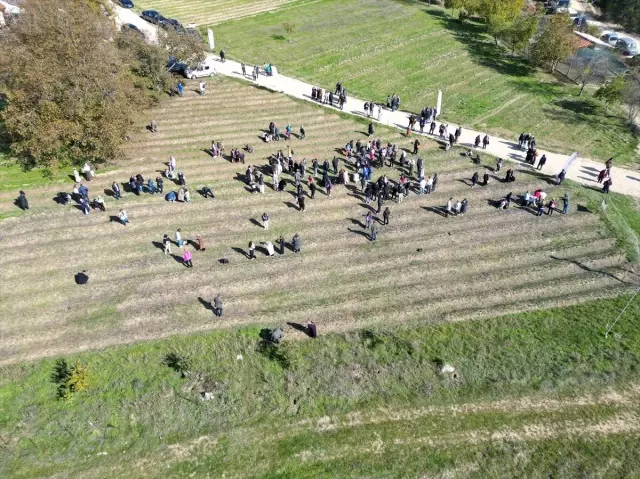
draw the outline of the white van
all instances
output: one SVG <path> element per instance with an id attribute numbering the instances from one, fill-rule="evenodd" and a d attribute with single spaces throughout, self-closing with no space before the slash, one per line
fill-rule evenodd
<path id="1" fill-rule="evenodd" d="M 184 74 L 186 78 L 192 79 L 204 77 L 210 77 L 216 74 L 215 66 L 214 62 L 212 58 L 208 58 L 199 64 L 196 68 L 192 69 L 188 67 L 184 70 Z"/>

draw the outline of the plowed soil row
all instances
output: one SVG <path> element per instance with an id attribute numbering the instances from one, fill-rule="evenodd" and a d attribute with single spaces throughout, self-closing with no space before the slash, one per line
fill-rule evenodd
<path id="1" fill-rule="evenodd" d="M 120 202 L 107 198 L 107 212 L 84 216 L 74 205 L 61 206 L 52 201 L 59 188 L 43 187 L 29 191 L 30 213 L 3 221 L 0 248 L 0 338 L 0 364 L 190 332 L 247 325 L 272 326 L 315 319 L 325 331 L 410 321 L 455 321 L 579 302 L 618 294 L 628 288 L 629 266 L 594 214 L 578 211 L 574 202 L 568 215 L 535 216 L 532 210 L 514 205 L 504 212 L 491 203 L 513 190 L 515 195 L 541 187 L 557 198 L 566 192 L 531 170 L 518 170 L 516 184 L 504 185 L 488 157 L 483 166 L 474 166 L 455 149 L 445 153 L 430 141 L 420 146 L 428 174 L 439 172 L 439 185 L 432 195 L 411 194 L 403 203 L 386 202 L 392 211 L 390 225 L 379 225 L 379 239 L 374 245 L 363 227 L 367 207 L 357 185 L 337 186 L 329 199 L 321 187 L 314 200 L 308 199 L 306 212 L 297 211 L 291 185 L 286 193 L 273 192 L 269 174 L 265 195 L 247 192 L 241 176 L 248 164 L 265 165 L 267 156 L 287 147 L 287 142 L 264 144 L 257 137 L 272 119 L 280 125 L 304 122 L 308 138 L 291 140 L 295 160 L 305 158 L 311 175 L 311 158 L 331 159 L 349 139 L 366 141 L 363 124 L 279 95 L 223 79 L 213 79 L 210 95 L 201 99 L 188 89 L 184 97 L 170 100 L 152 113 L 160 132 L 151 135 L 144 126 L 151 114 L 136 125 L 128 149 L 132 160 L 98 176 L 89 185 L 91 198 L 110 188 L 112 181 L 125 182 L 132 173 L 155 178 L 174 154 L 192 190 L 192 203 L 168 203 L 159 195 L 126 193 Z M 202 233 L 208 245 L 206 252 L 194 252 L 194 269 L 186 269 L 180 262 L 182 250 L 173 244 L 173 256 L 164 255 L 158 245 L 165 233 L 172 235 L 178 227 L 189 240 Z M 246 260 L 247 243 L 290 239 L 297 232 L 303 238 L 303 253 L 295 256 L 290 249 L 269 259 L 259 248 L 257 261 Z M 252 144 L 256 152 L 247 155 L 247 165 L 211 158 L 205 151 L 213 138 L 223 140 L 227 149 Z M 469 200 L 469 212 L 461 217 L 444 218 L 438 211 L 450 197 Z M 213 319 L 208 303 L 217 292 L 223 294 L 226 309 L 224 319 Z M 407 148 L 411 141 L 390 130 L 379 130 L 375 136 Z M 476 171 L 491 171 L 488 186 L 470 188 L 467 180 Z M 132 221 L 128 227 L 108 220 L 121 208 L 126 208 Z M 73 274 L 86 268 L 92 278 L 88 287 L 74 285 Z M 206 184 L 214 189 L 217 199 L 204 199 L 194 191 Z M 266 210 L 272 217 L 270 231 L 263 230 L 258 218 Z M 375 171 L 395 180 L 401 172 L 396 167 Z M 2 208 L 10 208 L 8 192 L 3 197 Z M 167 180 L 164 191 L 178 189 Z"/>

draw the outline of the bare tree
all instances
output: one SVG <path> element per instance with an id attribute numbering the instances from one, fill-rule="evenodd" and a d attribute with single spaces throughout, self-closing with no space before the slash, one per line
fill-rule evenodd
<path id="1" fill-rule="evenodd" d="M 579 96 L 581 96 L 586 86 L 593 83 L 603 83 L 608 73 L 608 68 L 609 60 L 606 54 L 600 54 L 587 58 L 582 58 L 576 57 L 577 61 L 575 62 L 577 74 L 576 78 L 574 79 L 580 86 Z"/>
<path id="2" fill-rule="evenodd" d="M 627 104 L 629 113 L 628 114 L 628 122 L 632 126 L 640 115 L 640 84 L 636 79 L 628 81 L 622 91 L 622 95 L 623 101 Z"/>

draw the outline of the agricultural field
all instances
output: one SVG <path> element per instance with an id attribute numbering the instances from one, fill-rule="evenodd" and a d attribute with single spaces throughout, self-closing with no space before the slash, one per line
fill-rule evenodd
<path id="1" fill-rule="evenodd" d="M 295 208 L 292 186 L 282 193 L 273 192 L 269 175 L 265 195 L 248 192 L 242 179 L 246 165 L 211 158 L 206 151 L 212 140 L 222 140 L 227 148 L 255 146 L 246 163 L 263 167 L 269 155 L 288 147 L 286 142 L 263 144 L 258 137 L 271 121 L 305 127 L 307 138 L 290 142 L 297 158 L 331 159 L 348 140 L 365 139 L 366 122 L 234 80 L 209 78 L 207 96 L 199 97 L 190 83 L 183 98 L 172 98 L 138 119 L 127 148 L 131 160 L 102 170 L 89 185 L 91 198 L 136 174 L 157 177 L 173 154 L 192 189 L 192 203 L 168 203 L 158 195 L 126 193 L 120 202 L 107 198 L 107 212 L 84 215 L 74 206 L 59 206 L 52 200 L 58 191 L 70 191 L 73 183 L 56 174 L 52 182 L 39 181 L 33 174 L 0 176 L 1 243 L 0 250 L 0 400 L 1 476 L 6 477 L 164 477 L 210 476 L 245 477 L 333 477 L 348 469 L 356 477 L 446 474 L 452 477 L 539 476 L 578 470 L 616 477 L 640 473 L 637 369 L 640 365 L 640 335 L 636 302 L 607 340 L 603 328 L 625 306 L 638 282 L 637 264 L 615 220 L 599 211 L 600 194 L 571 184 L 555 187 L 544 174 L 517 166 L 515 185 L 504 185 L 493 171 L 494 159 L 487 156 L 476 167 L 455 148 L 447 152 L 428 139 L 420 147 L 427 175 L 439 172 L 436 192 L 390 203 L 391 225 L 379 227 L 378 242 L 371 243 L 363 227 L 367 206 L 357 188 L 338 185 L 329 199 L 321 188 L 302 213 Z M 570 213 L 539 217 L 517 205 L 500 212 L 493 203 L 513 190 L 515 196 L 540 187 L 556 198 L 570 193 Z M 71 365 L 78 359 L 89 367 L 89 387 L 67 401 L 55 399 L 61 356 Z M 188 241 L 202 233 L 208 249 L 194 253 L 194 269 L 183 267 L 176 244 L 170 257 L 158 247 L 163 235 L 179 228 Z M 298 232 L 303 240 L 302 252 L 267 257 L 259 245 L 257 261 L 246 259 L 247 243 L 290 238 Z M 611 194 L 609 200 L 637 232 L 637 201 Z M 440 212 L 449 197 L 470 200 L 468 214 L 444 218 Z M 260 341 L 263 328 L 283 327 L 286 343 L 277 348 Z M 393 129 L 377 128 L 375 136 L 408 149 L 410 141 Z M 16 188 L 26 188 L 32 209 L 13 216 Z M 320 338 L 311 342 L 299 328 L 311 318 L 319 325 Z M 225 300 L 225 317 L 214 318 L 209 301 L 219 292 Z M 488 186 L 471 188 L 468 181 L 475 171 L 491 173 Z M 124 207 L 132 222 L 127 228 L 108 219 Z M 88 287 L 75 286 L 72 275 L 86 268 L 91 278 Z M 264 211 L 272 215 L 270 231 L 263 230 L 258 220 Z M 214 188 L 216 199 L 205 199 L 195 192 L 205 186 Z M 455 364 L 456 377 L 439 374 L 443 363 Z M 212 390 L 212 401 L 200 401 L 202 387 Z M 398 168 L 375 171 L 397 180 Z M 154 117 L 159 133 L 151 134 L 145 126 Z M 178 189 L 166 180 L 165 192 Z"/>
<path id="2" fill-rule="evenodd" d="M 159 10 L 166 18 L 176 18 L 185 23 L 194 23 L 198 25 L 214 25 L 225 21 L 252 16 L 286 7 L 297 0 L 185 0 L 178 2 L 171 0 L 143 0 L 135 3 L 138 10 L 152 9 Z"/>
<path id="3" fill-rule="evenodd" d="M 194 190 L 211 185 L 217 198 L 205 200 L 194 191 L 192 204 L 167 203 L 161 196 L 128 194 L 121 202 L 108 201 L 108 212 L 85 217 L 75 206 L 60 207 L 52 200 L 61 186 L 29 189 L 32 208 L 29 214 L 4 220 L 0 280 L 4 283 L 0 314 L 9 320 L 2 323 L 1 361 L 6 363 L 121 343 L 224 327 L 321 320 L 325 331 L 412 321 L 462 320 L 617 295 L 627 287 L 624 253 L 600 224 L 599 216 L 572 202 L 572 214 L 540 217 L 516 207 L 500 213 L 490 204 L 510 191 L 493 174 L 488 187 L 471 189 L 467 181 L 477 169 L 455 149 L 445 153 L 428 140 L 423 147 L 427 175 L 437 171 L 440 179 L 437 191 L 428 197 L 410 197 L 401 204 L 391 204 L 392 224 L 381 229 L 377 244 L 370 243 L 363 227 L 367 208 L 356 188 L 337 187 L 331 198 L 320 192 L 303 213 L 297 211 L 292 192 L 278 194 L 267 187 L 265 195 L 247 193 L 243 182 L 244 166 L 212 158 L 204 151 L 213 139 L 222 139 L 227 148 L 255 144 L 256 153 L 248 155 L 248 164 L 264 165 L 266 157 L 287 144 L 263 145 L 258 137 L 271 120 L 305 126 L 308 139 L 291 143 L 297 158 L 329 158 L 350 139 L 364 138 L 365 125 L 322 109 L 230 80 L 215 79 L 211 94 L 201 99 L 191 88 L 184 97 L 165 103 L 153 112 L 161 131 L 152 136 L 141 124 L 128 147 L 131 163 L 101 175 L 90 184 L 90 197 L 103 193 L 113 181 L 126 182 L 131 174 L 142 173 L 145 178 L 158 176 L 172 154 Z M 206 253 L 195 253 L 195 268 L 189 272 L 180 264 L 177 247 L 173 258 L 163 255 L 159 245 L 165 232 L 172 235 L 178 227 L 189 240 L 202 233 L 208 244 Z M 290 240 L 296 232 L 303 238 L 304 254 L 247 261 L 244 256 L 249 241 L 275 241 L 281 234 Z M 517 171 L 516 195 L 544 186 L 550 197 L 560 197 L 568 189 L 551 186 L 545 177 L 526 169 Z M 469 199 L 470 211 L 465 217 L 444 219 L 439 210 L 449 197 Z M 226 298 L 229 315 L 222 321 L 213 321 L 205 303 L 219 292 Z M 77 288 L 72 280 L 75 272 L 85 269 L 91 271 L 91 288 Z M 408 148 L 411 143 L 392 130 L 380 130 L 381 138 Z M 128 228 L 108 219 L 124 207 L 132 219 Z M 258 221 L 264 211 L 272 215 L 271 228 L 267 234 Z M 2 210 L 11 210 L 14 191 L 2 193 Z M 380 171 L 394 179 L 399 171 Z M 217 263 L 220 258 L 229 258 L 229 265 Z"/>
<path id="4" fill-rule="evenodd" d="M 361 98 L 382 102 L 395 91 L 402 98 L 401 108 L 416 111 L 435 105 L 438 88 L 444 91 L 443 117 L 446 121 L 467 126 L 499 137 L 515 139 L 522 131 L 535 134 L 540 146 L 551 151 L 569 154 L 577 150 L 583 157 L 603 160 L 614 156 L 618 165 L 639 165 L 638 138 L 632 134 L 626 123 L 626 116 L 620 107 L 606 113 L 603 105 L 592 98 L 593 90 L 587 89 L 582 97 L 578 97 L 578 87 L 561 76 L 555 77 L 539 71 L 518 56 L 512 56 L 497 46 L 484 32 L 484 26 L 471 22 L 463 24 L 450 19 L 449 12 L 415 1 L 371 0 L 325 0 L 317 2 L 295 3 L 287 9 L 220 24 L 214 28 L 217 48 L 224 48 L 230 57 L 252 64 L 274 63 L 280 73 L 306 80 L 324 88 L 333 88 L 341 80 L 349 92 Z M 284 32 L 283 23 L 295 24 L 293 34 Z"/>

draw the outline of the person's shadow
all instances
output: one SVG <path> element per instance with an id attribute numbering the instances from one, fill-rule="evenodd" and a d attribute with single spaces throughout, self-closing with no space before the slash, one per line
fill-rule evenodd
<path id="1" fill-rule="evenodd" d="M 364 237 L 368 239 L 370 239 L 370 235 L 366 232 L 360 230 L 356 230 L 349 228 L 347 230 L 353 233 Z"/>
<path id="2" fill-rule="evenodd" d="M 262 223 L 254 218 L 251 218 L 250 221 L 252 224 L 261 228 L 263 228 L 263 227 Z"/>
<path id="3" fill-rule="evenodd" d="M 232 247 L 232 250 L 242 255 L 246 258 L 249 258 L 249 256 L 247 252 L 243 249 L 238 247 Z"/>
<path id="4" fill-rule="evenodd" d="M 348 217 L 349 222 L 350 220 L 352 224 L 359 226 L 363 228 L 365 228 L 365 224 L 361 221 L 357 219 L 349 218 Z"/>
<path id="5" fill-rule="evenodd" d="M 292 322 L 287 322 L 286 324 L 296 330 L 304 333 L 308 336 L 310 336 L 309 331 L 309 329 L 305 326 L 301 324 Z"/>
<path id="6" fill-rule="evenodd" d="M 162 242 L 156 241 L 152 241 L 153 246 L 154 246 L 159 249 L 164 251 L 164 244 L 163 246 Z"/>
<path id="7" fill-rule="evenodd" d="M 205 309 L 212 312 L 213 314 L 214 308 L 211 302 L 209 301 L 207 301 L 201 297 L 197 297 L 198 301 L 203 305 Z"/>
<path id="8" fill-rule="evenodd" d="M 435 213 L 441 216 L 446 217 L 446 208 L 444 207 L 423 207 L 425 210 L 430 212 Z"/>

